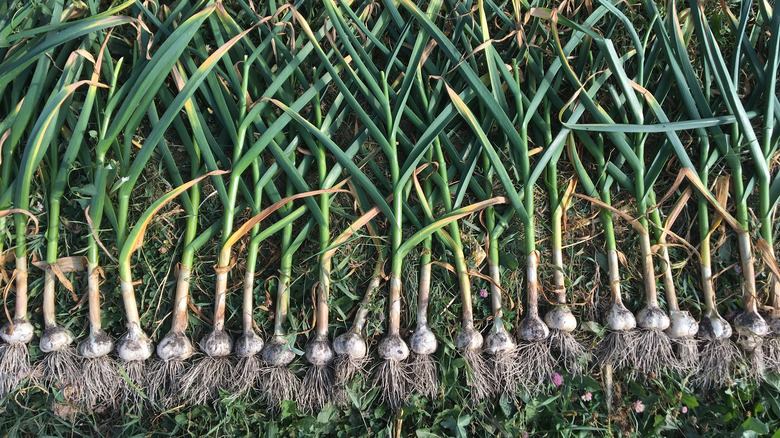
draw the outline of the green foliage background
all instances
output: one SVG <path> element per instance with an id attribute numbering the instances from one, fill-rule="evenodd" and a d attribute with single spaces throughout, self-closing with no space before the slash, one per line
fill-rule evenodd
<path id="1" fill-rule="evenodd" d="M 45 388 L 33 378 L 0 402 L 0 436 L 301 436 L 376 437 L 395 436 L 437 437 L 554 435 L 565 436 L 780 436 L 780 376 L 771 373 L 760 384 L 738 372 L 729 388 L 705 394 L 694 392 L 688 375 L 616 376 L 614 407 L 608 412 L 599 368 L 592 367 L 581 378 L 563 374 L 563 385 L 548 383 L 540 396 L 519 395 L 516 401 L 507 396 L 478 403 L 472 403 L 466 383 L 467 367 L 454 348 L 453 339 L 459 323 L 460 307 L 455 276 L 437 266 L 434 275 L 429 325 L 439 338 L 440 388 L 435 400 L 414 396 L 399 415 L 392 415 L 368 379 L 358 379 L 350 388 L 351 405 L 345 409 L 330 404 L 316 416 L 301 415 L 294 401 L 287 401 L 276 411 L 269 410 L 252 397 L 235 400 L 225 393 L 210 406 L 181 406 L 161 412 L 147 406 L 141 413 L 124 405 L 119 412 L 78 410 L 59 388 Z M 39 49 L 54 60 L 45 79 L 46 89 L 53 88 L 68 53 L 47 46 L 47 37 L 70 36 L 66 49 L 76 50 L 82 39 L 68 23 L 80 23 L 105 11 L 137 18 L 136 26 L 117 26 L 108 45 L 110 62 L 125 62 L 118 76 L 120 84 L 157 49 L 164 22 L 172 27 L 213 2 L 140 2 L 8 1 L 0 5 L 0 52 L 8 55 L 16 44 L 33 54 Z M 142 323 L 157 342 L 167 330 L 184 223 L 180 204 L 168 205 L 152 222 L 133 266 Z M 602 238 L 593 220 L 595 209 L 583 200 L 575 200 L 565 216 L 568 227 L 564 240 L 569 286 L 581 320 L 586 321 L 608 298 L 604 279 L 607 270 Z M 334 256 L 331 334 L 346 331 L 370 275 L 376 255 L 370 237 L 362 231 Z M 281 4 L 226 0 L 220 4 L 229 20 L 210 19 L 179 60 L 190 75 L 206 56 L 239 32 L 230 23 L 246 27 L 278 10 Z M 83 255 L 88 229 L 83 212 L 94 189 L 87 176 L 91 163 L 88 154 L 82 154 L 72 170 L 61 215 L 60 235 L 62 256 Z M 317 280 L 317 241 L 312 236 L 295 255 L 290 325 L 300 333 L 309 330 L 312 319 L 311 291 Z M 192 288 L 191 336 L 197 340 L 209 327 L 217 247 L 216 238 L 197 253 Z M 501 240 L 502 277 L 513 304 L 505 316 L 511 328 L 521 319 L 523 282 L 522 227 L 516 218 Z M 480 52 L 462 21 L 475 17 L 477 2 L 445 1 L 444 32 L 455 40 L 466 64 L 486 78 Z M 158 150 L 144 169 L 132 194 L 129 217 L 137 218 L 145 208 L 176 185 Z M 732 267 L 738 260 L 736 244 L 729 238 L 713 254 L 723 315 L 739 310 L 740 275 Z M 258 304 L 254 320 L 269 333 L 273 276 L 277 274 L 279 243 L 274 238 L 262 244 L 255 293 Z M 617 229 L 619 248 L 626 257 L 624 284 L 628 308 L 640 309 L 642 288 L 637 237 L 627 226 Z M 510 18 L 515 3 L 523 13 L 518 28 L 528 30 L 532 8 L 553 8 L 576 23 L 583 23 L 598 3 L 539 2 L 486 2 L 492 11 L 503 11 Z M 58 319 L 81 340 L 86 334 L 85 277 L 77 272 L 70 276 L 77 288 L 74 296 L 63 290 L 58 296 Z M 698 317 L 701 311 L 697 262 L 681 248 L 672 248 L 672 259 L 683 261 L 676 268 L 681 303 Z M 115 339 L 125 330 L 115 262 L 100 256 L 107 275 L 104 285 L 104 325 Z M 12 70 L 5 61 L 1 111 L 7 115 L 32 85 L 26 79 L 34 67 Z M 713 2 L 703 2 L 724 53 L 729 53 L 734 43 L 725 10 L 738 10 L 736 3 L 723 8 Z M 228 323 L 234 336 L 239 335 L 242 272 L 240 248 L 236 253 L 239 262 L 229 282 Z M 395 12 L 410 19 L 399 3 L 355 2 L 340 7 L 377 22 Z M 417 252 L 409 256 L 405 266 L 403 328 L 414 321 Z M 231 115 L 218 107 L 206 108 L 205 98 L 198 94 L 203 120 L 220 145 L 228 142 L 221 127 Z M 386 297 L 381 294 L 371 305 L 367 335 L 372 348 L 384 334 Z M 357 216 L 350 197 L 338 195 L 332 209 L 333 237 Z M 639 36 L 651 35 L 647 14 L 640 3 L 612 2 L 627 15 Z M 538 206 L 540 231 L 535 237 L 544 261 L 550 259 L 547 200 L 540 189 Z M 491 13 L 496 51 L 512 55 L 514 37 L 498 13 Z M 289 22 L 277 44 L 292 44 L 290 52 L 279 48 L 277 56 L 294 55 L 304 42 L 299 24 Z M 327 23 L 321 6 L 305 2 L 295 5 L 316 33 Z M 173 80 L 165 71 L 165 91 L 139 112 L 162 112 L 176 94 Z M 468 254 L 481 238 L 480 216 L 475 214 L 461 221 Z M 39 337 L 42 278 L 34 274 L 30 282 L 32 318 Z M 204 199 L 199 220 L 204 229 L 223 215 L 217 196 Z M 32 212 L 47 223 L 44 204 L 47 190 L 37 178 L 32 185 Z M 178 163 L 188 161 L 179 133 L 171 128 L 163 136 Z M 388 173 L 387 165 L 369 139 L 361 157 L 372 157 L 371 169 L 377 176 Z M 344 146 L 351 141 L 357 117 L 350 114 L 332 139 Z M 475 293 L 475 319 L 482 330 L 491 316 L 490 303 Z M 145 118 L 135 131 L 122 134 L 142 144 L 157 122 Z M 538 34 L 543 67 L 551 62 L 550 35 L 543 25 Z M 28 237 L 28 252 L 39 259 L 46 242 L 43 232 Z M 684 212 L 678 234 L 690 239 L 696 212 L 694 208 Z M 618 30 L 611 37 L 621 54 L 631 49 L 630 33 Z M 660 176 L 656 193 L 664 193 L 674 179 L 677 163 Z M 68 20 L 57 29 L 46 28 L 53 10 L 67 11 Z M 223 77 L 241 61 L 234 52 L 215 69 Z M 459 124 L 450 135 L 462 145 L 471 143 L 471 132 Z M 299 72 L 309 81 L 319 61 L 309 55 Z M 78 116 L 83 90 L 67 106 L 65 118 Z M 91 148 L 97 144 L 99 125 L 92 121 L 85 140 Z M 95 54 L 108 29 L 95 30 L 89 52 Z M 543 263 L 540 274 L 545 290 L 550 290 L 552 267 Z M 433 259 L 446 263 L 452 256 L 438 244 Z M 562 180 L 574 177 L 573 169 L 562 160 L 559 170 Z M 631 200 L 617 195 L 613 204 L 620 209 L 631 209 Z M 591 349 L 599 333 L 583 333 L 583 342 Z M 265 81 L 252 82 L 252 97 L 261 96 Z M 33 362 L 43 357 L 34 340 L 30 351 Z M 487 128 L 492 139 L 501 139 L 498 123 Z M 218 90 L 220 80 L 215 73 L 205 83 Z M 484 280 L 474 279 L 474 292 L 489 286 Z M 107 196 L 111 200 L 121 182 L 118 177 Z M 105 110 L 107 94 L 99 94 L 98 107 Z M 265 29 L 247 38 L 261 39 L 269 33 Z M 119 250 L 106 238 L 109 252 L 115 255 Z M 455 68 L 433 57 L 436 67 Z M 282 114 L 269 106 L 270 120 Z M 213 194 L 215 188 L 207 183 L 202 193 Z M 576 55 L 588 58 L 587 46 Z M 332 103 L 334 98 L 325 94 L 322 101 Z M 303 375 L 302 358 L 295 365 Z M 237 224 L 250 216 L 243 211 Z M 335 44 L 322 39 L 325 49 Z M 393 45 L 390 35 L 379 35 Z M 300 349 L 306 336 L 298 336 Z M 657 4 L 666 13 L 668 4 Z M 449 79 L 453 73 L 439 71 Z"/>

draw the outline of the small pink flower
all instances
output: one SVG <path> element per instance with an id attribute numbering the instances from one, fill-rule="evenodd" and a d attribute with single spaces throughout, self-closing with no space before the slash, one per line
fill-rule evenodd
<path id="1" fill-rule="evenodd" d="M 581 400 L 585 402 L 588 402 L 592 400 L 592 393 L 589 391 L 588 391 L 583 395 L 581 396 Z"/>
<path id="2" fill-rule="evenodd" d="M 685 414 L 689 411 L 688 410 L 687 406 L 683 406 L 681 411 L 682 411 L 683 414 Z"/>
<path id="3" fill-rule="evenodd" d="M 742 268 L 739 264 L 735 264 L 733 267 L 733 269 L 737 274 L 741 274 L 742 272 Z"/>
<path id="4" fill-rule="evenodd" d="M 641 413 L 644 411 L 645 407 L 642 401 L 638 400 L 632 404 L 632 409 L 637 413 Z"/>
<path id="5" fill-rule="evenodd" d="M 485 298 L 487 298 L 488 294 L 487 290 L 485 289 L 481 289 L 479 292 L 480 297 Z"/>
<path id="6" fill-rule="evenodd" d="M 552 383 L 557 387 L 561 386 L 563 382 L 563 378 L 562 377 L 559 373 L 555 372 L 557 373 L 553 373 L 551 377 Z"/>

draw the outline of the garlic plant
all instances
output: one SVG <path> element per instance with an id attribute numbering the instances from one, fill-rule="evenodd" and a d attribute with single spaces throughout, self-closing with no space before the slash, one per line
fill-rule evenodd
<path id="1" fill-rule="evenodd" d="M 568 200 L 569 193 L 565 193 L 561 199 L 558 189 L 558 179 L 557 172 L 558 160 L 551 160 L 546 169 L 546 184 L 549 192 L 550 204 L 552 212 L 551 229 L 551 241 L 553 273 L 553 283 L 556 306 L 545 314 L 544 321 L 550 329 L 550 347 L 559 364 L 569 372 L 576 375 L 582 372 L 582 364 L 588 362 L 588 354 L 579 340 L 575 338 L 574 332 L 577 327 L 577 320 L 567 304 L 567 294 L 563 256 L 563 236 L 562 223 Z"/>

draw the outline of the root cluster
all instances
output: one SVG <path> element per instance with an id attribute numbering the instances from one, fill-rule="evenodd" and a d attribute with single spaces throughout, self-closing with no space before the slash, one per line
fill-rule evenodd
<path id="1" fill-rule="evenodd" d="M 146 400 L 146 382 L 147 376 L 146 361 L 134 360 L 132 361 L 122 361 L 121 365 L 124 369 L 127 376 L 121 383 L 122 399 L 122 405 L 127 406 L 138 411 L 142 411 Z"/>
<path id="2" fill-rule="evenodd" d="M 766 371 L 769 372 L 780 372 L 780 338 L 775 335 L 771 335 L 763 340 L 763 348 Z"/>
<path id="3" fill-rule="evenodd" d="M 368 375 L 366 368 L 370 361 L 369 357 L 365 356 L 361 358 L 355 358 L 347 354 L 343 354 L 336 357 L 333 364 L 334 370 L 335 386 L 340 387 L 347 387 L 355 378 L 358 375 L 364 378 Z"/>
<path id="4" fill-rule="evenodd" d="M 46 354 L 41 363 L 41 367 L 44 383 L 48 386 L 52 386 L 56 383 L 60 385 L 60 389 L 76 385 L 82 372 L 80 357 L 76 353 L 74 348 L 66 348 L 66 349 L 54 351 Z"/>
<path id="5" fill-rule="evenodd" d="M 413 382 L 409 372 L 409 366 L 406 362 L 388 359 L 379 363 L 374 370 L 374 387 L 380 388 L 381 398 L 394 413 L 399 412 L 404 403 L 408 400 Z"/>
<path id="6" fill-rule="evenodd" d="M 748 361 L 747 362 L 747 371 L 746 373 L 749 378 L 759 381 L 763 379 L 766 372 L 766 363 L 764 353 L 763 341 L 752 351 L 747 354 Z"/>
<path id="7" fill-rule="evenodd" d="M 0 397 L 3 397 L 9 393 L 21 383 L 25 379 L 31 375 L 31 369 L 28 346 L 22 343 L 13 343 L 9 344 L 3 343 L 0 346 Z"/>
<path id="8" fill-rule="evenodd" d="M 519 350 L 515 347 L 508 350 L 499 351 L 494 355 L 488 355 L 488 365 L 492 375 L 492 380 L 494 383 L 491 393 L 494 395 L 507 394 L 511 399 L 516 399 L 519 382 L 519 373 L 518 366 Z"/>
<path id="9" fill-rule="evenodd" d="M 438 393 L 438 364 L 434 357 L 430 355 L 419 355 L 413 353 L 410 365 L 410 372 L 413 377 L 413 391 L 424 397 L 431 398 L 435 398 Z"/>
<path id="10" fill-rule="evenodd" d="M 595 351 L 595 355 L 600 366 L 610 365 L 616 371 L 631 367 L 631 362 L 634 355 L 633 350 L 637 334 L 635 330 L 625 330 L 615 331 L 609 330 L 598 342 Z"/>
<path id="11" fill-rule="evenodd" d="M 527 392 L 533 395 L 538 394 L 542 390 L 552 374 L 555 366 L 555 361 L 551 353 L 549 343 L 544 341 L 538 342 L 533 342 L 521 341 L 518 345 L 518 360 L 517 364 L 518 376 L 518 384 Z"/>
<path id="12" fill-rule="evenodd" d="M 234 370 L 230 390 L 233 394 L 231 398 L 236 399 L 248 396 L 251 390 L 258 388 L 261 370 L 261 361 L 257 355 L 240 358 L 238 364 Z"/>
<path id="13" fill-rule="evenodd" d="M 182 397 L 191 404 L 198 405 L 203 404 L 210 400 L 214 400 L 220 397 L 219 390 L 228 390 L 233 373 L 233 368 L 229 358 L 226 356 L 217 357 L 205 356 L 188 370 L 181 380 L 181 389 Z"/>
<path id="14" fill-rule="evenodd" d="M 302 412 L 308 414 L 315 414 L 322 410 L 323 407 L 333 399 L 334 384 L 334 374 L 332 369 L 327 365 L 323 366 L 319 365 L 311 365 L 307 371 L 301 387 L 306 389 L 301 391 L 298 398 L 298 404 Z"/>
<path id="15" fill-rule="evenodd" d="M 556 367 L 561 367 L 574 376 L 582 373 L 583 367 L 582 363 L 587 363 L 589 358 L 589 354 L 578 340 L 570 332 L 566 332 L 558 329 L 551 329 L 548 339 L 551 351 L 554 355 L 556 359 Z"/>
<path id="16" fill-rule="evenodd" d="M 262 400 L 272 409 L 277 409 L 283 401 L 296 399 L 300 391 L 300 382 L 298 378 L 290 369 L 285 366 L 268 366 L 261 368 L 260 374 L 262 385 L 261 393 Z"/>
<path id="17" fill-rule="evenodd" d="M 476 350 L 461 351 L 461 354 L 467 365 L 468 369 L 468 384 L 470 388 L 471 396 L 475 402 L 479 402 L 490 396 L 495 386 L 492 378 L 492 374 L 485 360 L 480 351 Z"/>
<path id="18" fill-rule="evenodd" d="M 698 341 L 694 338 L 670 338 L 677 356 L 676 360 L 678 371 L 683 374 L 686 374 L 698 369 L 700 358 L 698 347 Z"/>
<path id="19" fill-rule="evenodd" d="M 148 384 L 149 388 L 148 395 L 151 401 L 167 409 L 175 406 L 180 402 L 182 377 L 185 375 L 186 365 L 184 361 L 173 359 L 167 360 L 157 360 L 152 363 L 149 371 Z"/>
<path id="20" fill-rule="evenodd" d="M 146 400 L 145 394 L 147 389 L 146 382 L 147 374 L 146 361 L 134 360 L 132 361 L 122 361 L 121 365 L 124 369 L 127 376 L 121 381 L 122 404 L 138 411 L 142 411 Z"/>
<path id="21" fill-rule="evenodd" d="M 83 374 L 78 384 L 80 388 L 81 404 L 90 410 L 96 410 L 102 408 L 109 410 L 113 410 L 117 408 L 119 399 L 119 394 L 122 388 L 122 377 L 118 371 L 118 365 L 112 359 L 107 356 L 102 356 L 95 358 L 90 358 L 84 359 L 83 366 Z"/>
<path id="22" fill-rule="evenodd" d="M 121 382 L 122 404 L 126 406 L 133 407 L 138 410 L 142 410 L 145 400 L 144 394 L 147 388 L 147 369 L 145 361 L 122 361 L 121 365 L 128 376 Z"/>
<path id="23" fill-rule="evenodd" d="M 333 396 L 336 403 L 343 407 L 347 406 L 350 401 L 346 389 L 359 374 L 364 380 L 368 374 L 366 367 L 370 361 L 367 355 L 361 358 L 354 358 L 348 354 L 337 355 L 333 362 L 334 372 L 334 391 Z"/>
<path id="24" fill-rule="evenodd" d="M 704 391 L 716 390 L 729 385 L 732 380 L 731 377 L 743 360 L 742 355 L 738 347 L 729 339 L 702 340 L 702 349 L 700 355 L 700 359 L 694 383 L 699 388 Z"/>
<path id="25" fill-rule="evenodd" d="M 661 331 L 657 330 L 652 330 L 640 329 L 632 350 L 634 357 L 634 367 L 639 371 L 645 374 L 656 373 L 654 374 L 659 375 L 669 370 L 678 369 L 679 366 L 672 349 L 672 344 L 669 337 Z"/>

